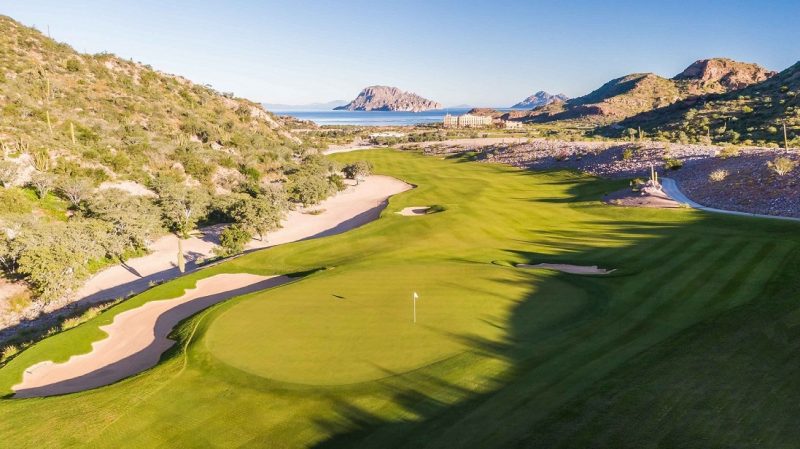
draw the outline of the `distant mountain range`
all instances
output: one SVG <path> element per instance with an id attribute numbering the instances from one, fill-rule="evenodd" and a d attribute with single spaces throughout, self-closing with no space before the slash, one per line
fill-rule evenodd
<path id="1" fill-rule="evenodd" d="M 442 104 L 422 97 L 414 93 L 403 91 L 395 87 L 375 85 L 363 89 L 354 100 L 346 105 L 335 107 L 334 110 L 364 111 L 397 111 L 418 112 L 435 109 L 442 109 Z"/>
<path id="2" fill-rule="evenodd" d="M 673 78 L 667 79 L 652 73 L 635 73 L 612 80 L 587 95 L 562 102 L 557 102 L 538 107 L 532 111 L 518 111 L 507 114 L 507 118 L 532 122 L 548 122 L 562 120 L 581 120 L 600 124 L 616 122 L 641 113 L 664 107 L 688 98 L 712 94 L 724 93 L 764 81 L 776 73 L 754 64 L 739 62 L 722 58 L 716 58 L 697 61 Z"/>
<path id="3" fill-rule="evenodd" d="M 330 110 L 340 106 L 346 105 L 348 102 L 345 100 L 336 100 L 328 102 L 321 102 L 298 105 L 267 103 L 262 103 L 265 109 L 273 111 L 284 111 L 315 110 Z"/>
<path id="4" fill-rule="evenodd" d="M 554 102 L 560 102 L 567 101 L 569 98 L 563 94 L 557 94 L 553 95 L 543 91 L 539 91 L 528 97 L 522 101 L 510 107 L 514 109 L 532 109 L 550 104 Z"/>
<path id="5" fill-rule="evenodd" d="M 749 145 L 770 142 L 784 145 L 784 137 L 792 147 L 800 145 L 800 62 L 776 74 L 769 73 L 765 80 L 723 93 L 691 97 L 662 108 L 644 112 L 631 117 L 603 130 L 607 134 L 615 134 L 626 128 L 641 128 L 649 133 L 677 140 L 699 140 Z M 738 86 L 742 85 L 737 77 L 726 77 L 728 82 Z M 704 72 L 695 74 L 695 79 L 704 79 L 708 74 Z M 785 123 L 787 129 L 785 137 L 782 127 Z"/>

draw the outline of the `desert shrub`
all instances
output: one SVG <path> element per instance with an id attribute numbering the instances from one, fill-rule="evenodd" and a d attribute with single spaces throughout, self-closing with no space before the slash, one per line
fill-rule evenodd
<path id="1" fill-rule="evenodd" d="M 213 250 L 218 256 L 225 257 L 242 252 L 246 244 L 251 238 L 251 234 L 243 227 L 237 224 L 234 224 L 223 230 L 220 235 L 220 246 Z"/>
<path id="2" fill-rule="evenodd" d="M 344 182 L 344 178 L 340 175 L 336 173 L 329 175 L 328 180 L 331 186 L 337 191 L 341 191 L 346 190 L 347 186 Z"/>
<path id="3" fill-rule="evenodd" d="M 7 187 L 16 179 L 20 170 L 19 164 L 10 161 L 0 160 L 0 185 Z"/>
<path id="4" fill-rule="evenodd" d="M 65 68 L 70 72 L 76 72 L 80 71 L 81 68 L 80 63 L 77 59 L 78 58 L 71 58 L 66 61 Z"/>
<path id="5" fill-rule="evenodd" d="M 719 152 L 717 156 L 724 159 L 734 157 L 738 157 L 740 154 L 740 149 L 738 146 L 734 146 L 726 146 L 722 148 Z"/>
<path id="6" fill-rule="evenodd" d="M 5 214 L 28 214 L 32 212 L 33 208 L 30 199 L 19 189 L 14 188 L 12 189 L 0 189 L 0 213 Z"/>
<path id="7" fill-rule="evenodd" d="M 0 352 L 0 362 L 6 362 L 20 352 L 19 346 L 14 345 L 10 345 L 3 348 Z"/>
<path id="8" fill-rule="evenodd" d="M 371 173 L 372 168 L 371 164 L 367 161 L 357 161 L 343 167 L 342 171 L 346 178 L 356 180 L 357 184 Z"/>
<path id="9" fill-rule="evenodd" d="M 665 158 L 664 163 L 664 168 L 670 170 L 676 170 L 680 169 L 684 165 L 682 161 L 673 157 L 668 157 L 670 158 Z"/>
<path id="10" fill-rule="evenodd" d="M 632 148 L 625 148 L 623 151 L 622 155 L 622 159 L 623 161 L 627 161 L 632 159 L 634 155 L 634 152 Z"/>
<path id="11" fill-rule="evenodd" d="M 709 180 L 712 182 L 720 182 L 727 178 L 729 176 L 729 172 L 726 170 L 722 169 L 718 169 L 713 171 L 709 174 Z"/>
<path id="12" fill-rule="evenodd" d="M 769 168 L 779 176 L 783 176 L 789 173 L 794 170 L 797 165 L 795 161 L 786 157 L 778 157 L 773 161 L 769 161 L 767 164 Z"/>
<path id="13" fill-rule="evenodd" d="M 11 310 L 17 312 L 21 311 L 29 305 L 30 305 L 32 299 L 30 291 L 25 290 L 21 292 L 16 294 L 15 294 L 8 298 L 8 303 Z"/>

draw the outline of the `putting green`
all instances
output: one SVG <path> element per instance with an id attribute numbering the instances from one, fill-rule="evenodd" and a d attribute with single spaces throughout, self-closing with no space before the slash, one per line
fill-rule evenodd
<path id="1" fill-rule="evenodd" d="M 30 365 L 88 351 L 115 315 L 148 301 L 179 296 L 199 279 L 221 273 L 300 274 L 294 283 L 225 301 L 179 324 L 172 335 L 180 342 L 154 368 L 113 385 L 69 395 L 36 399 L 0 399 L 0 446 L 18 448 L 64 447 L 137 448 L 181 447 L 368 448 L 540 447 L 545 448 L 796 447 L 800 365 L 800 227 L 795 223 L 717 215 L 682 209 L 652 210 L 608 207 L 600 199 L 627 184 L 564 172 L 528 172 L 508 167 L 384 150 L 335 155 L 341 163 L 368 158 L 377 173 L 394 176 L 418 187 L 393 198 L 379 220 L 342 234 L 254 252 L 158 286 L 116 306 L 91 321 L 37 343 L 0 368 L 0 394 L 8 394 Z M 550 263 L 617 268 L 606 276 L 588 276 L 513 267 L 522 264 Z M 444 211 L 410 218 L 394 213 L 409 206 L 440 204 Z M 411 323 L 411 292 L 419 292 L 417 325 Z"/>
<path id="2" fill-rule="evenodd" d="M 316 277 L 313 290 L 300 283 L 278 289 L 264 298 L 239 302 L 216 318 L 207 332 L 205 340 L 210 352 L 221 361 L 253 374 L 284 382 L 321 385 L 347 384 L 366 381 L 406 372 L 469 350 L 471 342 L 478 340 L 501 344 L 506 335 L 499 323 L 507 322 L 514 307 L 530 288 L 536 277 L 517 269 L 483 264 L 442 264 L 438 265 L 404 265 L 330 270 Z M 564 283 L 558 297 L 543 295 L 537 299 L 539 311 L 530 324 L 530 330 L 542 323 L 549 323 L 578 312 L 584 301 L 585 292 Z M 413 323 L 413 307 L 411 297 L 413 290 L 421 295 L 417 305 L 417 323 Z"/>

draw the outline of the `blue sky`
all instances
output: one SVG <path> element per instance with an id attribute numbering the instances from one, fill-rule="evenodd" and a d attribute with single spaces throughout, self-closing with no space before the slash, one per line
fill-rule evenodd
<path id="1" fill-rule="evenodd" d="M 84 52 L 108 51 L 257 101 L 295 104 L 353 98 L 363 86 L 375 84 L 393 85 L 450 105 L 507 106 L 540 89 L 575 96 L 585 94 L 612 78 L 635 72 L 652 72 L 671 77 L 696 59 L 720 56 L 756 63 L 778 71 L 800 60 L 800 25 L 800 1 L 702 1 L 504 1 L 348 1 L 230 1 L 2 0 L 0 12 L 46 32 L 48 25 L 52 37 Z"/>

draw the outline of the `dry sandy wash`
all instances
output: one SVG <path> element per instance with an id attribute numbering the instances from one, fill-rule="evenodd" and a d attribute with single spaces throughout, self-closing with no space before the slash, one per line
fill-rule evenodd
<path id="1" fill-rule="evenodd" d="M 535 265 L 525 264 L 517 264 L 517 267 L 523 268 L 546 269 L 575 274 L 602 274 L 600 275 L 608 274 L 616 270 L 614 269 L 608 270 L 599 268 L 596 266 L 584 266 L 565 264 L 556 264 L 543 263 Z"/>
<path id="2" fill-rule="evenodd" d="M 99 328 L 109 335 L 104 339 L 93 343 L 89 353 L 74 356 L 64 363 L 42 362 L 32 366 L 25 371 L 22 382 L 12 387 L 16 397 L 22 398 L 71 393 L 110 384 L 156 365 L 162 353 L 171 347 L 175 342 L 167 337 L 171 330 L 182 320 L 212 305 L 232 297 L 276 286 L 289 281 L 287 276 L 267 277 L 243 273 L 233 274 L 222 274 L 199 280 L 195 288 L 187 290 L 184 295 L 173 299 L 152 301 L 134 309 L 118 314 L 111 324 Z"/>

